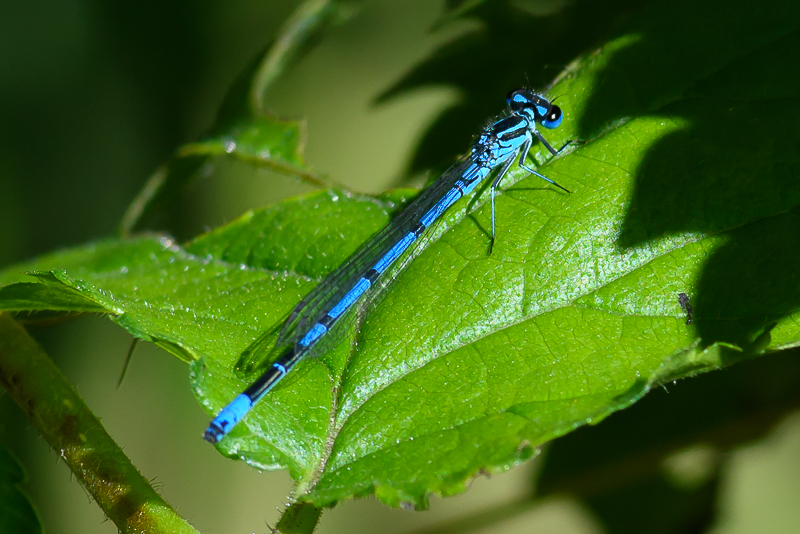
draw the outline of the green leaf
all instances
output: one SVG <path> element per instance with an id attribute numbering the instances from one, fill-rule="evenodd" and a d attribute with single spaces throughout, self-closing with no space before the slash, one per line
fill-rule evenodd
<path id="1" fill-rule="evenodd" d="M 254 117 L 241 120 L 227 127 L 224 134 L 215 135 L 198 142 L 184 145 L 178 149 L 177 157 L 185 157 L 203 155 L 222 155 L 229 154 L 253 164 L 269 166 L 275 169 L 301 174 L 303 164 L 300 154 L 305 134 L 302 123 L 290 121 L 281 121 L 268 117 Z"/>
<path id="2" fill-rule="evenodd" d="M 800 291 L 791 268 L 800 261 L 798 207 L 800 85 L 796 69 L 786 69 L 800 51 L 799 8 L 789 4 L 768 10 L 734 9 L 720 2 L 656 7 L 631 20 L 619 36 L 594 53 L 573 62 L 552 91 L 567 114 L 562 130 L 546 133 L 553 146 L 578 137 L 586 142 L 543 167 L 543 172 L 574 192 L 568 196 L 515 169 L 503 182 L 497 204 L 497 244 L 488 255 L 490 212 L 485 189 L 449 210 L 429 246 L 398 279 L 391 292 L 348 339 L 320 359 L 303 362 L 218 446 L 222 452 L 263 468 L 288 468 L 298 483 L 296 497 L 320 508 L 353 496 L 372 494 L 392 505 L 425 508 L 428 494 L 462 492 L 477 473 L 502 471 L 532 456 L 538 445 L 630 405 L 656 385 L 800 343 Z M 367 197 L 331 192 L 312 194 L 252 213 L 181 248 L 166 238 L 108 241 L 72 253 L 85 256 L 85 266 L 61 267 L 38 283 L 76 293 L 112 314 L 114 320 L 139 337 L 152 340 L 192 362 L 192 381 L 201 404 L 214 414 L 252 380 L 269 355 L 243 362 L 239 354 L 262 333 L 275 331 L 300 297 L 390 219 L 396 205 Z M 691 296 L 695 322 L 688 327 L 676 297 L 680 291 Z M 544 164 L 547 155 L 539 147 L 532 156 Z"/>
<path id="3" fill-rule="evenodd" d="M 452 10 L 444 15 L 439 25 L 446 26 L 455 21 L 459 26 L 459 36 L 438 49 L 378 98 L 379 102 L 425 88 L 456 85 L 460 100 L 445 111 L 420 138 L 411 168 L 412 173 L 435 168 L 444 168 L 469 145 L 475 132 L 483 126 L 487 118 L 497 114 L 498 104 L 510 90 L 523 86 L 529 86 L 542 91 L 551 89 L 553 77 L 578 56 L 606 41 L 610 31 L 655 2 L 651 0 L 581 0 L 543 2 L 539 0 L 517 0 L 510 2 L 468 0 L 447 2 Z M 475 76 L 476 69 L 488 68 L 490 64 L 492 74 Z M 554 89 L 550 94 L 559 98 L 562 92 Z M 678 29 L 684 23 L 678 20 Z M 464 31 L 465 26 L 472 30 Z"/>
<path id="4" fill-rule="evenodd" d="M 129 240 L 108 240 L 53 254 L 0 272 L 0 284 L 33 278 L 39 283 L 17 282 L 0 289 L 0 310 L 15 312 L 44 311 L 107 313 L 116 322 L 141 339 L 153 341 L 186 361 L 196 360 L 201 356 L 228 360 L 238 355 L 258 333 L 290 310 L 302 294 L 308 291 L 320 277 L 343 261 L 356 246 L 385 224 L 397 201 L 403 201 L 403 192 L 380 201 L 370 197 L 357 197 L 344 193 L 320 192 L 265 210 L 247 214 L 223 228 L 200 237 L 182 248 L 165 236 L 147 236 Z M 313 224 L 326 223 L 329 229 L 341 228 L 337 237 L 318 233 L 315 239 L 298 240 L 293 237 L 307 231 L 310 213 Z M 356 221 L 361 221 L 356 229 L 344 229 Z M 286 243 L 278 247 L 269 244 Z"/>
<path id="5" fill-rule="evenodd" d="M 178 147 L 171 159 L 154 172 L 128 209 L 120 224 L 123 237 L 142 225 L 143 218 L 174 201 L 186 183 L 214 156 L 232 157 L 254 165 L 268 168 L 285 174 L 294 175 L 315 185 L 330 185 L 329 181 L 318 177 L 308 169 L 302 157 L 305 141 L 305 124 L 301 121 L 280 120 L 266 110 L 265 93 L 284 70 L 310 47 L 310 41 L 330 26 L 342 20 L 360 2 L 348 2 L 329 0 L 310 0 L 303 3 L 283 27 L 276 41 L 251 64 L 231 87 L 226 96 L 214 125 L 202 140 Z"/>
<path id="6" fill-rule="evenodd" d="M 289 20 L 285 22 L 278 38 L 260 62 L 254 73 L 249 93 L 249 103 L 252 110 L 263 113 L 267 106 L 266 93 L 290 64 L 294 63 L 312 47 L 315 39 L 332 26 L 345 20 L 358 9 L 363 0 L 307 0 L 301 4 Z"/>
<path id="7" fill-rule="evenodd" d="M 18 485 L 25 482 L 24 471 L 18 462 L 5 447 L 0 446 L 0 532 L 20 534 L 34 534 L 43 532 L 37 516 L 27 496 L 20 489 Z"/>
<path id="8" fill-rule="evenodd" d="M 113 320 L 141 339 L 152 341 L 189 362 L 203 355 L 217 357 L 223 340 L 236 348 L 236 340 L 253 335 L 259 325 L 248 326 L 248 319 L 259 313 L 259 305 L 247 306 L 246 315 L 236 315 L 224 310 L 242 309 L 247 301 L 256 297 L 269 299 L 282 277 L 255 269 L 248 269 L 191 255 L 166 238 L 149 237 L 126 241 L 109 240 L 71 251 L 71 255 L 83 255 L 84 263 L 80 267 L 53 271 L 50 277 L 39 276 L 39 284 L 19 284 L 5 287 L 0 295 L 0 309 L 10 311 L 47 309 L 47 302 L 35 302 L 40 295 L 56 292 L 60 297 L 51 309 L 63 311 L 100 311 L 110 314 Z M 27 290 L 30 307 L 19 307 Z"/>
<path id="9" fill-rule="evenodd" d="M 155 171 L 126 212 L 121 225 L 123 235 L 127 235 L 141 224 L 142 219 L 158 208 L 174 201 L 184 186 L 207 162 L 208 158 L 215 156 L 233 157 L 253 165 L 266 167 L 282 173 L 295 175 L 316 184 L 322 183 L 306 168 L 301 157 L 305 141 L 305 128 L 302 122 L 281 120 L 268 116 L 244 116 L 231 123 L 215 127 L 213 132 L 200 141 L 186 144 L 179 148 L 170 160 Z"/>
<path id="10" fill-rule="evenodd" d="M 800 367 L 797 348 L 734 366 L 722 373 L 711 373 L 695 379 L 660 388 L 630 409 L 616 415 L 597 427 L 586 427 L 557 440 L 547 449 L 546 458 L 535 485 L 538 499 L 567 493 L 580 498 L 600 516 L 611 532 L 686 532 L 686 523 L 712 519 L 715 507 L 715 488 L 719 469 L 726 470 L 727 451 L 757 441 L 800 406 L 800 391 L 797 386 Z M 676 456 L 694 457 L 695 470 L 671 473 L 666 468 Z"/>
<path id="11" fill-rule="evenodd" d="M 797 387 L 797 378 L 800 367 L 797 348 L 734 366 L 722 373 L 711 373 L 695 379 L 671 384 L 654 392 L 631 409 L 616 415 L 598 427 L 587 427 L 554 442 L 547 450 L 547 460 L 536 484 L 538 493 L 543 496 L 567 492 L 583 495 L 604 494 L 630 483 L 637 483 L 661 472 L 663 460 L 675 452 L 699 443 L 724 452 L 759 439 L 800 406 L 800 392 Z"/>

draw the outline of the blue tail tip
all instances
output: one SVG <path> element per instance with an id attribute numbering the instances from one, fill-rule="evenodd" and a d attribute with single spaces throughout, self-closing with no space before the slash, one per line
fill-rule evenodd
<path id="1" fill-rule="evenodd" d="M 247 413 L 252 406 L 252 400 L 245 394 L 240 394 L 229 404 L 228 404 L 210 424 L 204 434 L 204 439 L 210 443 L 215 444 L 225 437 Z"/>
<path id="2" fill-rule="evenodd" d="M 211 444 L 215 444 L 219 442 L 225 434 L 222 428 L 221 428 L 213 421 L 208 427 L 203 435 L 203 439 Z"/>

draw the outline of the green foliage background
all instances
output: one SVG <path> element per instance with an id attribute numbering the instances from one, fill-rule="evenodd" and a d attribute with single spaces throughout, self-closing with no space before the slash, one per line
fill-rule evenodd
<path id="1" fill-rule="evenodd" d="M 563 325 L 579 325 L 596 330 L 597 340 L 584 339 L 575 347 L 590 348 L 595 341 L 607 354 L 613 345 L 602 337 L 618 328 L 621 341 L 614 348 L 625 353 L 658 355 L 654 362 L 642 362 L 642 382 L 621 382 L 619 386 L 607 387 L 607 395 L 597 406 L 608 406 L 609 401 L 621 406 L 645 392 L 651 379 L 662 380 L 677 369 L 682 377 L 696 364 L 698 368 L 719 365 L 755 355 L 767 347 L 783 347 L 794 344 L 793 319 L 797 293 L 793 265 L 794 221 L 792 210 L 796 204 L 797 137 L 794 131 L 798 79 L 793 70 L 785 68 L 798 48 L 794 13 L 779 5 L 744 18 L 741 13 L 729 14 L 714 3 L 692 5 L 692 18 L 685 20 L 668 4 L 642 7 L 610 2 L 601 9 L 579 3 L 571 7 L 552 5 L 540 20 L 520 13 L 520 6 L 510 8 L 498 2 L 488 2 L 477 7 L 486 25 L 477 40 L 458 40 L 428 58 L 389 91 L 400 73 L 421 59 L 428 50 L 410 47 L 408 35 L 399 35 L 396 43 L 406 43 L 409 49 L 393 50 L 395 63 L 390 75 L 370 71 L 373 86 L 358 77 L 372 69 L 385 68 L 390 46 L 362 57 L 353 53 L 380 33 L 376 28 L 400 28 L 400 19 L 419 32 L 425 15 L 431 23 L 437 17 L 433 9 L 426 11 L 422 4 L 402 9 L 393 3 L 369 5 L 360 15 L 331 33 L 332 44 L 317 51 L 292 72 L 284 86 L 277 86 L 271 101 L 282 113 L 310 117 L 308 158 L 316 167 L 334 172 L 334 179 L 359 187 L 358 174 L 368 176 L 378 168 L 387 182 L 405 174 L 403 165 L 378 156 L 371 164 L 369 156 L 382 153 L 367 138 L 382 132 L 391 146 L 402 134 L 388 135 L 388 124 L 404 125 L 410 131 L 419 131 L 428 113 L 419 112 L 416 118 L 403 110 L 391 118 L 383 117 L 371 132 L 368 119 L 356 127 L 348 123 L 356 113 L 342 104 L 359 96 L 362 107 L 380 95 L 385 107 L 408 105 L 393 99 L 401 89 L 434 83 L 457 83 L 463 97 L 423 137 L 410 169 L 437 168 L 469 144 L 468 132 L 476 132 L 483 120 L 495 114 L 502 104 L 500 97 L 511 87 L 521 85 L 525 69 L 538 87 L 578 54 L 607 40 L 629 24 L 627 34 L 573 65 L 574 83 L 567 79 L 557 87 L 563 91 L 571 112 L 580 117 L 565 134 L 591 141 L 574 156 L 571 166 L 562 160 L 547 169 L 558 181 L 573 180 L 579 192 L 567 199 L 544 197 L 541 190 L 529 191 L 524 181 L 507 190 L 506 198 L 524 208 L 516 214 L 523 219 L 530 206 L 543 211 L 583 198 L 585 205 L 572 206 L 573 211 L 561 221 L 568 230 L 563 234 L 571 246 L 560 246 L 558 258 L 566 258 L 561 266 L 543 250 L 535 273 L 566 277 L 567 282 L 555 286 L 582 290 L 574 295 L 527 295 L 524 306 L 541 306 L 540 320 L 550 324 L 550 335 L 573 331 Z M 237 50 L 241 57 L 235 69 L 228 55 L 209 62 L 217 71 L 201 69 L 202 53 L 191 46 L 205 40 L 191 33 L 204 25 L 185 13 L 205 20 L 207 32 L 220 31 L 220 14 L 185 9 L 155 17 L 143 7 L 140 14 L 88 6 L 83 14 L 73 6 L 64 6 L 65 15 L 52 25 L 64 28 L 71 19 L 76 26 L 67 38 L 86 39 L 83 78 L 78 64 L 63 71 L 64 82 L 73 77 L 73 107 L 64 106 L 64 94 L 69 95 L 70 83 L 63 83 L 51 94 L 53 113 L 42 112 L 42 97 L 32 98 L 34 86 L 41 92 L 53 84 L 38 83 L 52 75 L 49 65 L 58 63 L 48 54 L 37 81 L 34 61 L 17 58 L 19 71 L 31 76 L 8 86 L 11 117 L 17 113 L 2 160 L 12 171 L 2 173 L 7 209 L 1 210 L 9 218 L 18 210 L 13 226 L 9 221 L 9 246 L 0 251 L 10 263 L 66 243 L 79 243 L 111 232 L 126 202 L 132 197 L 142 177 L 163 162 L 173 147 L 195 138 L 209 123 L 227 81 L 233 78 L 265 43 L 265 24 L 253 24 L 259 11 L 275 25 L 280 16 L 274 9 L 243 4 L 226 10 L 225 17 L 239 16 L 219 43 L 207 38 L 208 57 Z M 681 531 L 691 525 L 702 528 L 715 520 L 713 511 L 720 494 L 720 482 L 725 464 L 719 452 L 760 436 L 798 404 L 791 377 L 796 376 L 792 352 L 765 361 L 740 364 L 721 374 L 694 379 L 691 386 L 676 385 L 678 401 L 657 395 L 595 429 L 582 430 L 558 442 L 550 451 L 539 481 L 542 495 L 566 491 L 581 495 L 599 519 L 615 531 L 636 530 L 663 516 L 664 532 Z M 197 487 L 206 488 L 207 508 L 221 510 L 216 516 L 228 520 L 240 497 L 221 498 L 227 481 L 234 489 L 242 487 L 228 478 L 233 466 L 197 446 L 196 431 L 180 429 L 188 414 L 198 414 L 194 426 L 202 429 L 205 419 L 188 398 L 140 397 L 119 407 L 122 419 L 117 433 L 103 414 L 108 398 L 119 395 L 107 388 L 90 406 L 98 405 L 97 411 L 145 472 L 149 470 L 135 457 L 137 445 L 145 455 L 167 450 L 198 451 L 182 454 L 193 460 L 180 469 L 182 478 L 195 478 Z M 260 180 L 277 198 L 289 191 L 298 192 L 309 187 L 271 173 L 271 167 L 259 170 L 235 159 L 195 160 L 199 155 L 227 152 L 225 138 L 186 147 L 187 162 L 211 177 L 158 221 L 157 225 L 169 227 L 178 238 L 194 236 L 203 225 L 215 225 L 260 202 L 253 202 L 255 182 Z M 124 352 L 125 337 L 93 321 L 87 326 L 64 325 L 40 334 L 49 353 L 70 359 L 60 362 L 66 370 L 83 365 L 74 353 L 85 351 L 85 345 L 70 347 L 64 336 L 84 336 L 82 329 L 96 329 L 116 337 L 120 359 Z M 705 476 L 681 485 L 663 476 L 662 459 L 677 450 L 701 442 L 706 443 Z M 185 383 L 185 367 L 168 367 L 163 354 L 137 357 L 134 365 L 143 365 L 142 383 L 164 379 L 162 394 L 171 395 Z M 327 162 L 323 147 L 314 153 L 313 143 L 324 135 L 314 133 L 315 105 L 344 141 L 329 151 L 341 157 L 342 173 L 336 176 L 336 164 Z M 486 36 L 507 40 L 504 54 L 491 65 L 500 75 L 462 77 L 469 69 L 487 62 L 474 52 Z M 692 294 L 698 315 L 696 328 L 704 344 L 692 347 L 689 332 L 684 326 L 673 295 L 687 287 L 697 287 Z M 667 354 L 660 355 L 650 347 L 642 347 L 639 332 L 649 328 L 660 342 L 675 336 L 681 349 L 679 366 L 671 369 Z M 485 210 L 474 218 L 470 234 L 455 234 L 439 246 L 455 250 L 479 250 L 480 227 L 485 223 Z M 102 66 L 112 72 L 121 65 L 129 66 L 118 85 L 136 88 L 144 114 L 132 106 L 124 91 L 109 91 Z M 293 458 L 265 457 L 250 459 L 256 463 L 289 465 L 300 478 L 304 468 L 292 462 L 316 451 L 299 445 Z M 145 239 L 133 245 L 144 248 L 131 251 L 131 258 L 156 258 L 172 244 Z M 153 25 L 134 53 L 130 47 L 136 40 L 124 31 L 113 31 L 115 21 L 119 29 L 128 30 L 137 19 Z M 114 345 L 103 338 L 97 348 L 103 356 L 86 360 L 94 373 L 104 364 L 116 369 L 108 355 Z M 317 72 L 327 53 L 353 69 L 337 79 L 331 71 Z M 164 337 L 157 337 L 158 343 L 190 360 L 195 356 L 181 344 Z M 421 498 L 413 488 L 406 493 L 380 495 L 384 501 L 397 503 Z M 332 255 L 323 266 L 315 262 L 303 269 L 311 276 L 318 276 L 337 263 Z M 716 340 L 734 344 L 745 352 L 730 350 L 699 352 Z M 121 159 L 124 150 L 129 150 L 136 165 L 126 182 Z M 507 227 L 501 238 L 513 243 L 526 234 L 526 228 Z M 263 510 L 260 489 L 235 493 L 252 499 L 254 494 L 260 496 L 256 504 L 241 504 L 242 508 Z M 195 254 L 213 254 L 213 236 L 195 244 Z M 601 226 L 613 217 L 608 206 L 616 207 L 622 224 L 619 231 Z M 620 193 L 626 178 L 635 169 L 636 179 L 626 197 L 608 197 Z M 290 138 L 287 165 L 298 164 L 294 155 L 300 135 Z M 199 86 L 210 94 L 192 96 L 201 103 L 188 108 L 186 96 Z M 56 118 L 67 109 L 73 111 L 75 120 L 87 121 L 82 128 L 73 126 L 73 121 Z M 575 310 L 548 309 L 547 303 L 555 307 L 580 295 Z M 457 22 L 443 33 L 469 33 L 469 22 Z M 644 266 L 609 284 L 601 283 L 633 265 Z M 520 513 L 535 505 L 522 498 L 508 506 Z M 119 117 L 102 107 L 102 98 L 111 98 L 119 108 Z M 610 367 L 598 360 L 598 377 L 611 382 Z M 347 496 L 347 491 L 315 497 L 326 503 Z M 446 493 L 459 489 L 464 480 L 454 477 L 451 485 L 439 489 Z M 601 324 L 608 314 L 621 317 L 619 327 Z M 31 98 L 28 107 L 18 105 L 14 90 Z M 153 415 L 163 413 L 163 404 L 170 406 L 164 423 L 153 422 Z M 176 468 L 158 465 L 151 472 L 160 476 Z M 212 393 L 224 399 L 239 386 L 231 382 L 224 393 Z M 242 161 L 260 160 L 261 154 L 241 153 Z M 129 330 L 152 334 L 146 326 L 128 324 Z M 189 435 L 185 442 L 174 444 L 167 437 Z M 242 30 L 245 19 L 255 26 L 251 35 Z M 440 92 L 424 98 L 443 101 L 448 94 Z M 31 118 L 35 110 L 43 115 L 43 127 Z M 80 383 L 88 377 L 85 366 L 74 379 Z M 705 413 L 695 425 L 687 412 Z M 372 179 L 367 189 L 377 191 L 385 188 Z M 126 432 L 140 440 L 136 446 L 125 441 Z M 580 258 L 600 258 L 608 262 L 582 263 Z M 112 176 L 120 188 L 108 189 L 108 176 Z M 547 74 L 547 64 L 562 61 L 558 68 Z M 485 429 L 476 432 L 477 440 L 493 433 Z M 36 209 L 24 210 L 26 194 Z M 97 99 L 87 99 L 89 86 L 97 92 Z M 132 377 L 125 387 L 143 387 Z M 363 426 L 376 432 L 380 424 L 373 422 Z M 237 137 L 239 150 L 247 151 L 247 144 Z M 659 425 L 648 429 L 660 409 Z M 216 211 L 204 212 L 196 208 L 207 204 Z M 702 310 L 716 310 L 716 316 L 702 316 Z M 597 290 L 583 284 L 594 277 Z M 237 528 L 223 520 L 220 530 Z M 159 56 L 164 49 L 170 50 L 169 61 Z M 186 48 L 170 49 L 173 39 Z M 17 141 L 29 129 L 27 144 Z M 379 214 L 374 222 L 376 229 L 386 214 Z M 424 273 L 423 258 L 413 264 Z M 184 124 L 184 132 L 171 131 L 177 124 Z M 664 23 L 677 18 L 685 22 L 681 25 Z M 381 40 L 391 42 L 392 33 L 384 33 Z M 354 245 L 361 240 L 347 229 Z M 149 105 L 141 104 L 149 94 L 154 101 Z M 141 424 L 132 423 L 130 418 L 139 414 Z M 81 104 L 86 106 L 86 114 L 74 110 Z M 141 132 L 124 130 L 132 125 L 140 127 Z M 157 90 L 153 82 L 170 83 Z M 95 160 L 87 157 L 87 153 L 102 155 Z M 257 256 L 257 261 L 281 261 Z M 748 72 L 746 83 L 741 82 L 742 72 Z M 325 209 L 323 197 L 315 207 Z M 432 49 L 434 38 L 423 43 Z M 593 238 L 582 244 L 580 235 Z M 172 29 L 184 27 L 185 36 Z M 138 363 L 139 359 L 152 358 L 147 364 Z M 254 216 L 270 218 L 268 211 Z M 707 180 L 696 179 L 703 170 Z M 239 130 L 246 139 L 246 124 Z M 764 285 L 753 283 L 761 279 L 769 281 Z M 40 463 L 23 459 L 23 465 Z M 69 175 L 70 163 L 78 168 Z M 174 502 L 165 486 L 166 499 Z M 52 266 L 65 263 L 62 256 Z M 575 423 L 588 417 L 583 412 Z M 9 419 L 16 416 L 9 406 Z M 25 451 L 25 445 L 10 445 Z M 16 15 L 25 16 L 23 6 Z M 204 77 L 214 82 L 197 82 Z M 625 346 L 625 339 L 637 346 Z M 487 274 L 473 277 L 482 281 Z M 627 504 L 640 499 L 643 504 Z M 155 291 L 170 291 L 166 286 Z M 667 366 L 656 372 L 660 363 Z M 82 81 L 88 77 L 94 85 Z M 253 223 L 252 217 L 242 223 Z"/>

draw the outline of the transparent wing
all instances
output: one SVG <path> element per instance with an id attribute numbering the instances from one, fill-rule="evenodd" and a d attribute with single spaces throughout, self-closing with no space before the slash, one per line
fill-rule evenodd
<path id="1" fill-rule="evenodd" d="M 376 261 L 406 234 L 432 206 L 438 202 L 443 194 L 450 189 L 472 163 L 480 157 L 480 153 L 474 152 L 452 166 L 439 178 L 404 209 L 401 213 L 361 247 L 347 260 L 329 275 L 314 289 L 298 303 L 285 322 L 277 342 L 278 346 L 296 345 L 308 328 L 321 320 L 324 316 L 354 285 Z M 394 265 L 389 272 L 384 273 L 371 290 L 362 299 L 371 300 L 399 271 Z M 398 261 L 402 265 L 406 265 L 408 260 L 416 256 L 414 251 L 419 249 L 421 244 L 427 242 L 426 237 L 432 233 L 429 228 L 423 236 L 412 245 L 412 250 L 406 251 Z M 363 309 L 361 305 L 355 306 Z"/>

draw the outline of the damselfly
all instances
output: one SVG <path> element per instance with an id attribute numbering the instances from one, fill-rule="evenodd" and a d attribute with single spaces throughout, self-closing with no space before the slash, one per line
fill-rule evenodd
<path id="1" fill-rule="evenodd" d="M 385 278 L 397 275 L 404 265 L 396 261 L 403 256 L 407 261 L 414 256 L 406 253 L 431 227 L 458 199 L 469 194 L 495 169 L 500 168 L 490 188 L 491 199 L 492 245 L 495 238 L 495 190 L 519 154 L 518 166 L 568 192 L 565 188 L 524 164 L 535 136 L 554 155 L 559 154 L 537 130 L 537 124 L 549 129 L 557 128 L 562 122 L 562 110 L 543 96 L 524 89 L 518 89 L 508 95 L 509 115 L 485 128 L 467 156 L 451 167 L 394 219 L 326 278 L 295 307 L 284 324 L 275 347 L 284 349 L 283 353 L 266 371 L 219 413 L 206 430 L 204 438 L 211 443 L 217 443 L 301 360 L 319 351 L 320 341 L 331 337 L 331 332 L 348 312 L 361 309 L 370 302 L 387 286 Z"/>

